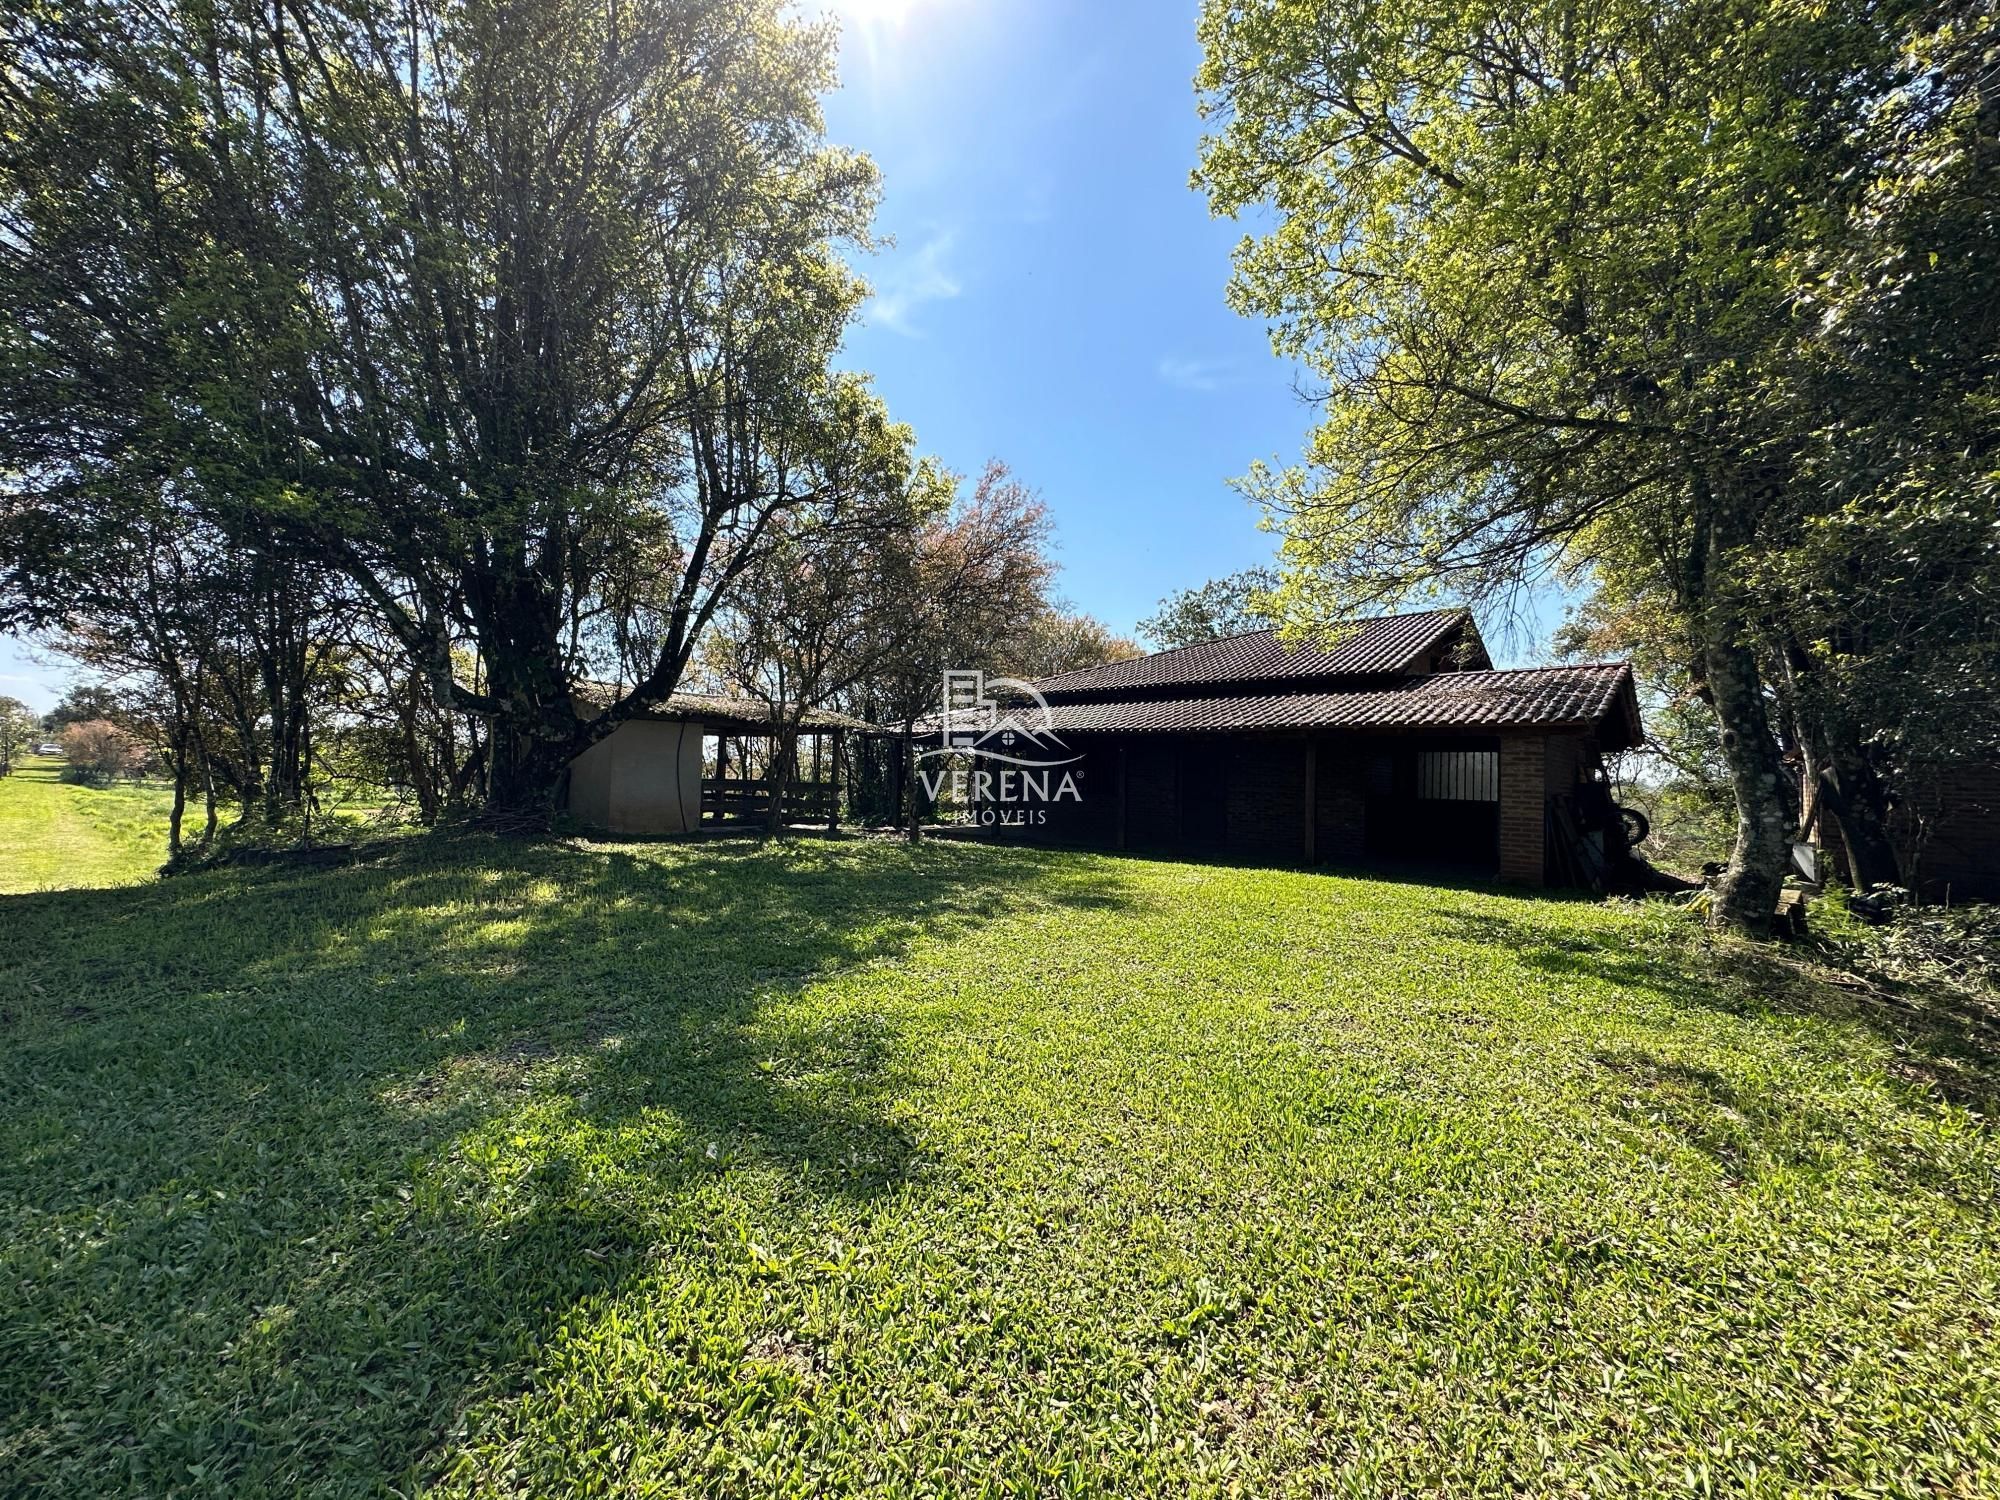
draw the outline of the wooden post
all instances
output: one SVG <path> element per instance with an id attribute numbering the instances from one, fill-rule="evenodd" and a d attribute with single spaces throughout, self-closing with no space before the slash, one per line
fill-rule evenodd
<path id="1" fill-rule="evenodd" d="M 1128 804 L 1127 743 L 1121 739 L 1117 745 L 1117 790 L 1115 847 L 1122 852 L 1127 846 L 1127 812 Z"/>
<path id="2" fill-rule="evenodd" d="M 829 795 L 827 828 L 830 833 L 838 830 L 840 781 L 839 771 L 842 748 L 842 731 L 837 729 L 832 732 L 827 778 Z M 816 771 L 818 759 L 816 740 Z"/>

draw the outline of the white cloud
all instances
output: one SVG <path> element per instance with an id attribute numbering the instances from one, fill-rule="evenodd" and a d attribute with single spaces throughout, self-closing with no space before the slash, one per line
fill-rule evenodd
<path id="1" fill-rule="evenodd" d="M 1157 373 L 1160 379 L 1170 386 L 1191 392 L 1204 393 L 1214 392 L 1239 383 L 1242 377 L 1241 363 L 1234 358 L 1206 359 L 1165 356 L 1158 362 Z"/>
<path id="2" fill-rule="evenodd" d="M 923 304 L 957 298 L 963 288 L 946 263 L 956 236 L 949 230 L 936 233 L 908 259 L 888 266 L 883 274 L 875 278 L 875 291 L 865 310 L 870 320 L 906 337 L 924 337 L 923 331 L 912 321 L 912 314 Z"/>

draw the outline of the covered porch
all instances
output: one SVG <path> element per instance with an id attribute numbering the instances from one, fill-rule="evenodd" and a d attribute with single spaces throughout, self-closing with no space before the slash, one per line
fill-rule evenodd
<path id="1" fill-rule="evenodd" d="M 780 824 L 838 826 L 847 781 L 847 724 L 801 730 L 787 757 L 781 738 L 768 722 L 753 729 L 712 720 L 703 722 L 702 773 L 700 787 L 700 820 L 703 827 L 768 826 L 774 801 L 782 800 Z"/>

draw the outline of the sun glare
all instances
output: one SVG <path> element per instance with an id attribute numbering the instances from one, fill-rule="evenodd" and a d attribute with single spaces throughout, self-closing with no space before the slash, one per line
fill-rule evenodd
<path id="1" fill-rule="evenodd" d="M 912 12 L 924 4 L 927 0 L 833 0 L 831 10 L 842 19 L 866 27 L 898 27 L 906 21 Z"/>

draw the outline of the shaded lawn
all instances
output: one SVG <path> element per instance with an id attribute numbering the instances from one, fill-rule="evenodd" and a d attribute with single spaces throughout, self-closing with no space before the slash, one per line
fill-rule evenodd
<path id="1" fill-rule="evenodd" d="M 124 783 L 98 788 L 61 783 L 61 759 L 27 756 L 17 758 L 14 773 L 0 779 L 0 893 L 130 884 L 152 878 L 165 859 L 172 788 L 157 782 Z"/>
<path id="2" fill-rule="evenodd" d="M 1408 884 L 958 845 L 511 845 L 423 840 L 376 865 L 311 873 L 217 872 L 136 889 L 0 899 L 0 1476 L 20 1492 L 871 1494 L 1686 1490 L 1985 1493 L 2000 1485 L 1996 1226 L 1993 1057 L 1982 1021 L 1905 996 L 1882 1005 L 1705 947 L 1668 914 Z"/>

